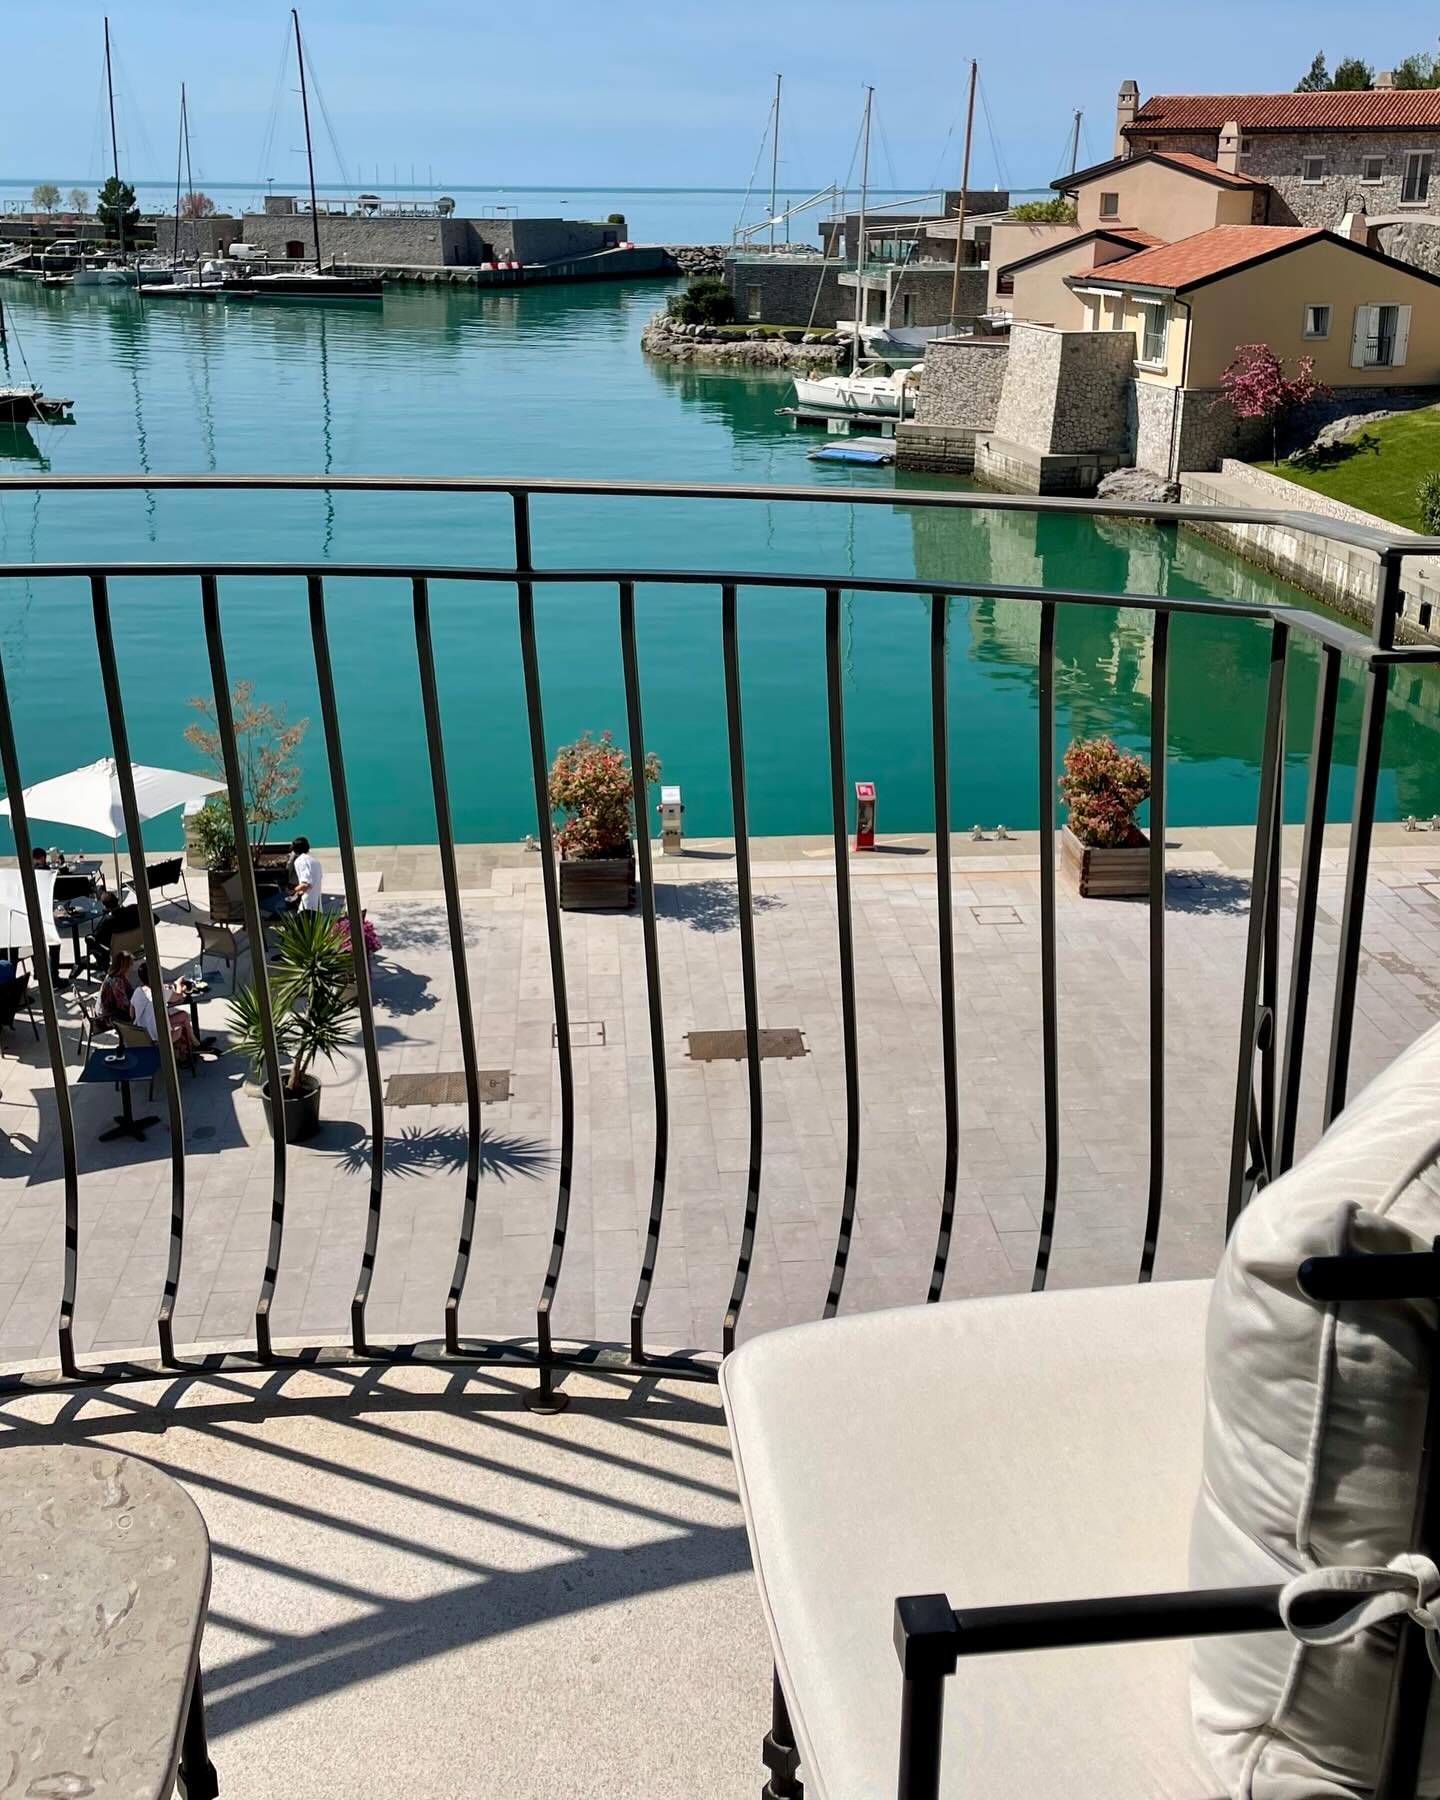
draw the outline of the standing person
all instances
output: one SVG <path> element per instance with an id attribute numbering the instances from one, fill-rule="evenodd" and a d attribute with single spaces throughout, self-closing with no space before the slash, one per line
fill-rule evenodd
<path id="1" fill-rule="evenodd" d="M 292 897 L 296 910 L 310 912 L 322 910 L 323 892 L 323 868 L 312 852 L 309 840 L 303 836 L 296 836 L 292 841 L 294 880 Z"/>
<path id="2" fill-rule="evenodd" d="M 172 1040 L 180 1061 L 187 1061 L 198 1051 L 213 1048 L 214 1038 L 197 1038 L 188 1013 L 183 1006 L 169 1007 L 169 1001 L 178 995 L 183 998 L 189 984 L 169 985 L 157 978 L 151 981 L 146 964 L 141 963 L 137 971 L 139 983 L 131 996 L 130 1009 L 135 1023 L 147 1031 L 152 1040 L 158 1042 L 155 1001 L 157 996 L 167 1007 Z"/>

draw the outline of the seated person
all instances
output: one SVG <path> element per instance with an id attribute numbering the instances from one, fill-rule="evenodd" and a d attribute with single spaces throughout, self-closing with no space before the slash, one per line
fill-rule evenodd
<path id="1" fill-rule="evenodd" d="M 175 998 L 184 999 L 189 991 L 190 983 L 166 984 L 158 978 L 151 980 L 146 965 L 142 963 L 137 970 L 138 984 L 131 995 L 130 1010 L 135 1023 L 147 1031 L 152 1040 L 158 1042 L 155 1001 L 158 996 L 167 1007 L 171 1036 L 179 1061 L 188 1061 L 198 1051 L 214 1048 L 214 1037 L 197 1038 L 188 1013 L 183 1005 L 172 1007 L 168 1003 Z"/>
<path id="2" fill-rule="evenodd" d="M 137 929 L 140 923 L 138 905 L 122 906 L 119 897 L 113 891 L 103 890 L 99 897 L 102 915 L 89 935 L 97 946 L 108 955 L 112 936 L 118 931 L 122 932 Z"/>
<path id="3" fill-rule="evenodd" d="M 132 1016 L 131 1000 L 135 985 L 134 958 L 128 951 L 118 951 L 111 957 L 107 974 L 101 985 L 96 1006 L 97 1023 L 104 1026 L 112 1026 L 120 1020 L 129 1020 Z"/>

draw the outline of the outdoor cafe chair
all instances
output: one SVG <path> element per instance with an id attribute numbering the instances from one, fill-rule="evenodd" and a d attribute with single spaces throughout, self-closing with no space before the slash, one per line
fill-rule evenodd
<path id="1" fill-rule="evenodd" d="M 239 957 L 241 953 L 241 942 L 235 931 L 227 926 L 204 923 L 197 920 L 194 925 L 198 935 L 197 963 L 202 980 L 205 972 L 205 961 L 208 956 L 217 959 L 229 968 L 232 989 L 236 983 Z"/>
<path id="2" fill-rule="evenodd" d="M 188 890 L 183 857 L 178 855 L 146 866 L 144 872 L 147 887 L 152 894 L 161 893 L 164 889 L 180 885 L 184 898 L 180 902 L 188 912 L 193 910 Z"/>
<path id="3" fill-rule="evenodd" d="M 932 1800 L 1025 1795 L 1028 1800 L 1316 1800 L 1397 1800 L 1440 1791 L 1440 1735 L 1422 1757 L 1425 1728 L 1440 1711 L 1431 1667 L 1440 1622 L 1440 1474 L 1426 1448 L 1440 1438 L 1437 1303 L 1440 1278 L 1440 1028 L 1433 1029 L 1348 1106 L 1311 1152 L 1240 1211 L 1215 1279 L 985 1297 L 833 1319 L 757 1335 L 724 1361 L 720 1380 L 747 1531 L 774 1658 L 772 1726 L 763 1746 L 769 1800 Z"/>
<path id="4" fill-rule="evenodd" d="M 155 1042 L 147 1030 L 131 1021 L 119 1020 L 116 1025 L 121 1045 L 139 1048 L 155 1048 Z M 192 1055 L 186 1060 L 193 1079 L 198 1073 L 199 1055 Z M 154 1081 L 152 1077 L 149 1088 L 149 1098 L 154 1098 Z"/>

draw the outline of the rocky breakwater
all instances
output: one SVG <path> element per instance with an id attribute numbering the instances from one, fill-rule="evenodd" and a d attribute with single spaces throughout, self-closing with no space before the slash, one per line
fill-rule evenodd
<path id="1" fill-rule="evenodd" d="M 742 329 L 678 323 L 662 312 L 653 316 L 642 334 L 641 346 L 648 354 L 676 361 L 700 361 L 741 366 L 819 368 L 834 368 L 845 357 L 845 340 L 836 332 L 808 332 L 798 327 L 781 330 Z"/>
<path id="2" fill-rule="evenodd" d="M 720 245 L 671 245 L 666 247 L 669 255 L 686 276 L 722 275 L 728 247 Z"/>

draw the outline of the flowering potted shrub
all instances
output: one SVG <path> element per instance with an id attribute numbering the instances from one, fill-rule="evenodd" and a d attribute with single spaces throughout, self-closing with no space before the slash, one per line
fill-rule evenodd
<path id="1" fill-rule="evenodd" d="M 1134 813 L 1150 794 L 1150 770 L 1142 756 L 1120 750 L 1109 737 L 1073 740 L 1064 754 L 1060 790 L 1069 812 L 1062 833 L 1062 863 L 1075 878 L 1082 896 L 1147 894 L 1149 890 L 1149 841 L 1136 825 Z"/>
<path id="2" fill-rule="evenodd" d="M 588 733 L 558 751 L 550 769 L 548 797 L 553 812 L 565 815 L 554 839 L 560 854 L 560 906 L 570 910 L 627 909 L 635 899 L 635 867 L 632 840 L 632 772 L 626 752 L 614 743 L 608 730 L 595 740 Z M 645 781 L 659 780 L 660 761 L 650 754 L 645 760 Z"/>

